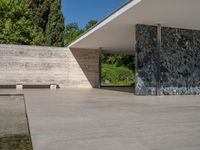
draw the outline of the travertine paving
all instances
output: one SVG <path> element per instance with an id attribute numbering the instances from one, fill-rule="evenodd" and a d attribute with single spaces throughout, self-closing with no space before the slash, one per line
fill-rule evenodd
<path id="1" fill-rule="evenodd" d="M 185 96 L 147 97 L 137 97 L 130 93 L 117 92 L 104 90 L 92 89 L 67 89 L 63 90 L 28 90 L 22 91 L 25 95 L 34 150 L 200 150 L 200 96 Z"/>

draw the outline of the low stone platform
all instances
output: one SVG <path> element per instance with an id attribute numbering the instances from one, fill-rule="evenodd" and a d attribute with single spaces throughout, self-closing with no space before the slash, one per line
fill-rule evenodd
<path id="1" fill-rule="evenodd" d="M 25 98 L 21 95 L 14 94 L 16 95 L 9 94 L 11 95 L 0 95 L 0 150 L 32 150 L 32 146 L 31 139 L 27 122 L 26 112 L 24 99 Z"/>
<path id="2" fill-rule="evenodd" d="M 26 90 L 22 91 L 25 95 L 30 127 L 34 150 L 119 150 L 200 150 L 200 96 L 165 96 L 157 97 L 153 96 L 139 97 L 135 96 L 131 93 L 110 91 L 111 90 L 87 89 L 73 89 L 69 88 L 64 90 Z M 0 93 L 10 92 L 11 93 L 16 92 L 11 90 L 7 91 L 0 90 Z"/>

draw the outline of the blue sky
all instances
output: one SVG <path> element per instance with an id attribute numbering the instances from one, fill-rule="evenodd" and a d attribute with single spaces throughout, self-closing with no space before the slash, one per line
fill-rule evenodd
<path id="1" fill-rule="evenodd" d="M 65 17 L 65 24 L 72 22 L 77 22 L 80 28 L 84 27 L 87 22 L 92 19 L 100 20 L 107 16 L 109 14 L 114 10 L 120 6 L 128 0 L 62 0 L 62 10 Z"/>

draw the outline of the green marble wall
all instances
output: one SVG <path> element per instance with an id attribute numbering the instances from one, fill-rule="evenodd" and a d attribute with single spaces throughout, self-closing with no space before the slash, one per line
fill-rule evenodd
<path id="1" fill-rule="evenodd" d="M 184 29 L 173 28 L 167 27 L 162 27 L 162 44 L 160 54 L 161 86 L 161 95 L 195 95 L 200 94 L 200 31 Z M 157 30 L 157 26 L 136 25 L 136 51 L 137 59 L 136 91 L 136 95 L 156 95 L 156 81 L 157 75 L 156 52 Z"/>

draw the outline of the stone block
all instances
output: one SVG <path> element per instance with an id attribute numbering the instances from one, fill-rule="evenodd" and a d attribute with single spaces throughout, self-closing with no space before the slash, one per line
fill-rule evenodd
<path id="1" fill-rule="evenodd" d="M 19 84 L 17 84 L 16 87 L 17 90 L 23 90 L 23 85 Z"/>
<path id="2" fill-rule="evenodd" d="M 57 85 L 56 84 L 52 84 L 51 86 L 50 84 L 50 89 L 52 90 L 56 90 L 57 89 Z"/>

